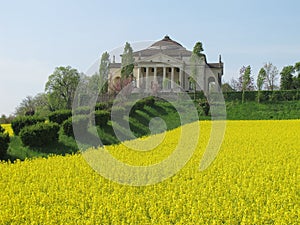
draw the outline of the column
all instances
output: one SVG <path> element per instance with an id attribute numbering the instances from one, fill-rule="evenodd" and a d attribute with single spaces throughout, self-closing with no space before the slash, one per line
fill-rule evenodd
<path id="1" fill-rule="evenodd" d="M 148 90 L 149 90 L 149 67 L 146 67 L 146 76 L 145 89 Z"/>
<path id="2" fill-rule="evenodd" d="M 167 89 L 166 88 L 166 68 L 164 65 L 163 70 L 163 80 L 162 82 L 163 90 Z"/>
<path id="3" fill-rule="evenodd" d="M 183 70 L 181 66 L 179 69 L 180 69 L 179 74 L 179 85 L 182 89 L 183 87 L 182 74 Z"/>
<path id="4" fill-rule="evenodd" d="M 137 88 L 140 88 L 140 77 L 141 71 L 141 67 L 138 67 L 137 81 L 137 85 L 136 83 Z"/>
<path id="5" fill-rule="evenodd" d="M 176 68 L 172 67 L 171 70 L 171 90 L 175 89 L 174 88 L 174 69 Z"/>
<path id="6" fill-rule="evenodd" d="M 154 82 L 157 82 L 157 67 L 154 67 Z"/>

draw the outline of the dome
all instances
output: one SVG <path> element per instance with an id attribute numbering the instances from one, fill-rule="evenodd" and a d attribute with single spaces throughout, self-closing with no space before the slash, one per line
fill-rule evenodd
<path id="1" fill-rule="evenodd" d="M 149 47 L 151 49 L 183 49 L 183 46 L 179 43 L 173 40 L 167 35 L 161 40 L 156 42 Z"/>

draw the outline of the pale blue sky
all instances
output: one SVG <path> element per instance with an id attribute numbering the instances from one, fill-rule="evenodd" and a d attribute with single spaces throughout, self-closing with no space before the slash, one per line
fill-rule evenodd
<path id="1" fill-rule="evenodd" d="M 239 68 L 243 65 L 251 65 L 255 76 L 263 63 L 271 61 L 280 71 L 283 66 L 300 61 L 300 17 L 299 13 L 300 2 L 295 0 L 277 1 L 233 1 L 145 1 L 138 0 L 126 1 L 58 1 L 54 0 L 38 1 L 4 1 L 0 0 L 0 76 L 1 80 L 0 97 L 0 114 L 12 114 L 22 99 L 29 95 L 33 96 L 42 91 L 49 75 L 54 71 L 55 67 L 69 65 L 77 69 L 81 72 L 85 72 L 101 55 L 105 51 L 109 51 L 121 46 L 127 41 L 132 42 L 148 40 L 158 40 L 167 34 L 173 39 L 179 42 L 187 48 L 192 49 L 195 42 L 202 41 L 209 62 L 216 62 L 220 53 L 225 64 L 225 71 L 224 80 L 228 81 L 233 77 L 238 77 Z"/>

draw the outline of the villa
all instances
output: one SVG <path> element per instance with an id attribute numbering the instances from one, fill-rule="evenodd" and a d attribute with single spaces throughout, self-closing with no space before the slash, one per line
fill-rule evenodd
<path id="1" fill-rule="evenodd" d="M 163 39 L 156 42 L 147 48 L 139 51 L 133 52 L 134 62 L 134 67 L 132 77 L 133 77 L 134 87 L 135 91 L 151 91 L 154 87 L 164 92 L 177 91 L 189 91 L 194 90 L 194 82 L 190 80 L 192 68 L 191 61 L 192 51 L 188 50 L 179 43 L 173 40 L 169 36 L 165 36 Z M 195 78 L 197 84 L 196 86 L 196 90 L 202 90 L 205 92 L 210 91 L 210 87 L 220 87 L 223 74 L 223 69 L 224 65 L 221 60 L 221 56 L 219 56 L 219 62 L 215 63 L 208 63 L 204 54 L 197 66 L 197 72 Z M 113 61 L 110 65 L 109 80 L 109 88 L 115 83 L 118 82 L 121 76 L 121 63 L 116 63 L 113 56 Z"/>

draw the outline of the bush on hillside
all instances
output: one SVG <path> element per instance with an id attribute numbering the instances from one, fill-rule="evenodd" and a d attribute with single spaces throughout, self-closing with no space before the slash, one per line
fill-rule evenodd
<path id="1" fill-rule="evenodd" d="M 81 115 L 77 115 L 79 116 L 74 116 L 66 120 L 62 125 L 63 133 L 68 136 L 70 137 L 74 137 L 73 124 L 75 125 L 78 131 L 78 135 L 83 135 L 87 132 L 89 119 L 87 116 Z"/>
<path id="2" fill-rule="evenodd" d="M 2 159 L 6 156 L 7 152 L 7 150 L 9 146 L 10 139 L 8 134 L 3 132 L 5 132 L 5 131 L 0 125 L 0 159 Z"/>
<path id="3" fill-rule="evenodd" d="M 59 136 L 58 132 L 60 127 L 57 123 L 51 123 L 53 122 L 46 123 L 42 122 L 33 125 L 24 127 L 20 132 L 19 135 L 24 145 L 32 147 L 41 147 L 46 146 L 53 143 L 57 143 L 58 141 Z"/>
<path id="4" fill-rule="evenodd" d="M 56 123 L 61 124 L 66 120 L 72 116 L 72 111 L 70 110 L 60 110 L 52 112 L 49 116 L 49 120 L 52 122 Z"/>
<path id="5" fill-rule="evenodd" d="M 110 112 L 105 110 L 97 110 L 99 111 L 95 111 L 94 116 L 95 114 L 95 123 L 96 125 L 101 127 L 106 125 L 110 118 Z"/>
<path id="6" fill-rule="evenodd" d="M 15 135 L 19 135 L 19 133 L 24 127 L 29 126 L 36 124 L 40 122 L 44 122 L 46 120 L 40 117 L 32 116 L 19 116 L 21 117 L 16 117 L 16 118 L 12 120 L 11 125 Z"/>

